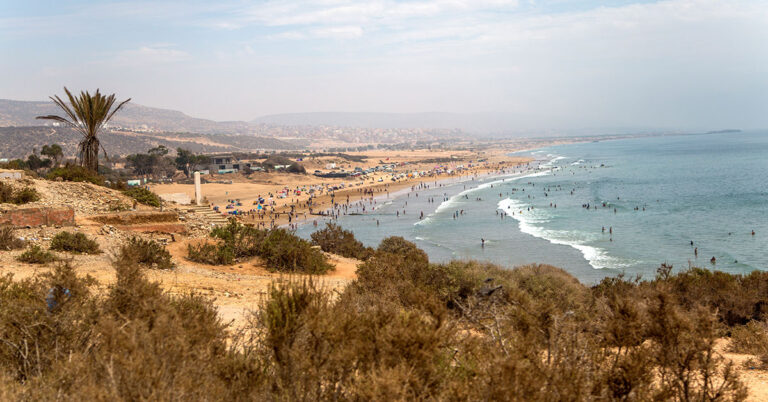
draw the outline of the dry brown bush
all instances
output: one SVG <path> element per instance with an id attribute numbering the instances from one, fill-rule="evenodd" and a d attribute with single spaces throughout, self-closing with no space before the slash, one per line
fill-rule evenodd
<path id="1" fill-rule="evenodd" d="M 170 295 L 148 280 L 134 260 L 123 255 L 114 262 L 117 280 L 102 297 L 91 293 L 92 279 L 77 277 L 69 265 L 58 265 L 51 273 L 20 281 L 0 277 L 0 395 L 3 399 L 190 400 L 464 400 L 557 401 L 623 400 L 736 401 L 747 397 L 733 367 L 715 352 L 715 341 L 729 330 L 727 316 L 720 313 L 721 306 L 737 314 L 760 298 L 757 292 L 745 306 L 731 304 L 724 295 L 761 288 L 760 276 L 722 278 L 705 285 L 699 272 L 660 276 L 651 282 L 612 277 L 589 289 L 562 270 L 542 264 L 508 270 L 489 264 L 468 261 L 433 264 L 414 245 L 398 237 L 386 240 L 359 269 L 358 279 L 337 295 L 318 288 L 311 280 L 286 279 L 271 287 L 262 305 L 239 331 L 233 332 L 220 320 L 211 300 L 197 295 Z M 765 340 L 739 335 L 742 327 L 733 327 L 734 345 L 759 349 Z M 713 291 L 698 302 L 685 292 Z"/>

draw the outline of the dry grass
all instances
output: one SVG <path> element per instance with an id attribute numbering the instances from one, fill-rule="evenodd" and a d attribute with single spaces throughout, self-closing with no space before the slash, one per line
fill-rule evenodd
<path id="1" fill-rule="evenodd" d="M 6 251 L 24 248 L 26 246 L 26 242 L 25 242 L 16 236 L 15 229 L 11 226 L 0 226 L 0 250 Z"/>

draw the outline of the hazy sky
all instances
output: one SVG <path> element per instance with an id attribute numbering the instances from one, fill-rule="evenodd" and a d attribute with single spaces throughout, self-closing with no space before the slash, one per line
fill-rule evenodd
<path id="1" fill-rule="evenodd" d="M 689 0 L 651 1 L 430 0 L 198 1 L 0 1 L 0 99 L 41 100 L 67 86 L 75 90 L 100 88 L 145 105 L 181 110 L 190 115 L 219 120 L 248 120 L 271 113 L 326 111 L 401 112 L 499 112 L 514 116 L 520 128 L 535 127 L 768 127 L 768 1 Z"/>

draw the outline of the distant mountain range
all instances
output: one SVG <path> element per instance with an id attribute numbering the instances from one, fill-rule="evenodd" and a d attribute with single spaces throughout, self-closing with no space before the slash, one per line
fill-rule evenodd
<path id="1" fill-rule="evenodd" d="M 111 124 L 127 129 L 212 134 L 252 134 L 256 132 L 263 133 L 266 126 L 326 126 L 380 129 L 457 129 L 483 132 L 492 131 L 503 123 L 507 123 L 508 119 L 492 114 L 467 114 L 434 112 L 426 113 L 354 113 L 334 112 L 278 114 L 265 116 L 249 121 L 216 121 L 192 117 L 178 111 L 144 106 L 129 102 L 121 112 L 115 115 Z M 50 101 L 20 101 L 0 99 L 0 127 L 50 125 L 49 121 L 36 120 L 36 116 L 61 113 L 57 106 Z"/>
<path id="2" fill-rule="evenodd" d="M 274 138 L 259 137 L 251 135 L 238 135 L 222 134 L 218 135 L 167 133 L 139 133 L 127 131 L 105 131 L 100 137 L 102 144 L 110 155 L 124 155 L 147 152 L 151 148 L 163 145 L 170 149 L 183 148 L 198 153 L 243 152 L 258 150 L 287 150 L 302 149 L 307 145 L 304 141 L 285 141 Z M 70 157 L 75 155 L 82 135 L 71 128 L 60 127 L 28 126 L 26 127 L 0 127 L 0 158 L 24 158 L 35 149 L 39 152 L 43 146 L 55 143 L 61 145 L 65 156 Z"/>
<path id="3" fill-rule="evenodd" d="M 318 127 L 348 128 L 344 134 L 348 137 L 351 132 L 358 141 L 377 140 L 372 131 L 383 129 L 403 131 L 394 137 L 394 141 L 404 141 L 416 139 L 423 130 L 434 130 L 425 138 L 464 138 L 471 136 L 506 138 L 524 136 L 547 136 L 612 134 L 660 131 L 652 127 L 620 127 L 549 129 L 539 129 L 525 124 L 531 118 L 509 113 L 450 113 L 438 112 L 416 113 L 372 113 L 338 112 L 294 113 L 268 115 L 249 121 L 217 121 L 189 116 L 179 111 L 145 106 L 130 102 L 110 123 L 114 126 L 140 132 L 154 132 L 157 136 L 161 132 L 211 134 L 235 134 L 287 138 L 329 138 L 334 130 L 317 130 Z M 36 116 L 62 113 L 52 101 L 20 101 L 0 99 L 0 127 L 10 127 L 51 125 L 51 121 L 35 120 Z M 547 116 L 554 126 L 558 126 L 556 116 Z M 344 135 L 335 138 L 344 140 Z"/>
<path id="4" fill-rule="evenodd" d="M 251 132 L 251 124 L 246 122 L 220 122 L 204 119 L 191 117 L 179 111 L 149 107 L 129 102 L 120 113 L 116 114 L 110 124 L 130 129 L 177 132 L 186 132 L 208 134 L 224 133 L 229 134 L 247 134 Z M 35 116 L 63 113 L 52 101 L 20 101 L 0 99 L 0 127 L 19 126 L 31 126 L 50 125 L 51 121 L 37 120 Z"/>

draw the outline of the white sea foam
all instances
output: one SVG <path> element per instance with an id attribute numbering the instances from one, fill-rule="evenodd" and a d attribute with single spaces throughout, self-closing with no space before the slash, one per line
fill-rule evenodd
<path id="1" fill-rule="evenodd" d="M 528 205 L 518 200 L 508 198 L 498 202 L 498 209 L 506 212 L 517 221 L 520 231 L 529 235 L 546 240 L 553 244 L 566 245 L 579 250 L 591 266 L 596 269 L 611 268 L 620 268 L 630 266 L 630 264 L 611 256 L 603 249 L 585 244 L 592 236 L 588 233 L 572 231 L 545 229 L 538 225 L 549 221 L 551 217 L 546 210 L 538 209 L 527 211 Z"/>
<path id="2" fill-rule="evenodd" d="M 545 176 L 551 173 L 546 170 L 540 170 L 523 174 L 517 173 L 513 173 L 497 176 L 496 180 L 484 183 L 472 188 L 466 189 L 452 196 L 438 205 L 434 212 L 430 213 L 423 219 L 418 221 L 413 224 L 415 226 L 425 225 L 431 222 L 434 216 L 444 211 L 453 209 L 457 206 L 461 204 L 461 200 L 466 196 L 472 193 L 495 185 L 517 181 L 521 179 L 528 178 Z M 550 154 L 548 155 L 554 157 L 550 162 L 562 157 Z"/>
<path id="3" fill-rule="evenodd" d="M 413 226 L 417 226 L 424 225 L 431 223 L 433 214 L 429 214 L 428 216 L 414 223 Z"/>
<path id="4" fill-rule="evenodd" d="M 556 162 L 560 160 L 566 159 L 566 157 L 552 154 L 548 154 L 547 156 L 551 158 L 550 160 L 540 165 L 541 168 L 549 169 L 553 167 Z"/>
<path id="5" fill-rule="evenodd" d="M 444 201 L 436 208 L 434 212 L 428 215 L 428 218 L 454 207 L 460 204 L 462 198 L 474 192 L 496 185 L 515 181 L 526 178 L 545 176 L 551 173 L 547 171 L 537 171 L 539 172 L 530 173 L 522 175 L 518 174 L 512 174 L 501 176 L 497 176 L 504 179 L 487 182 L 479 185 L 479 186 L 464 190 Z"/>

